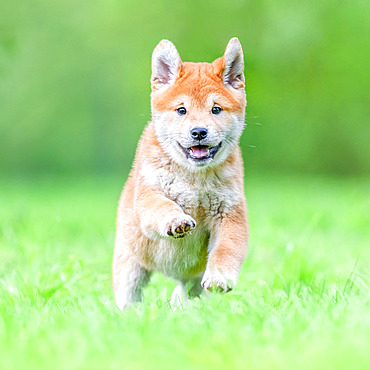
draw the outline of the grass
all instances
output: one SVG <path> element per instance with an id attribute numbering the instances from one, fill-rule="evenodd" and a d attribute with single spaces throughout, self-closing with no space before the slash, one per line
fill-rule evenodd
<path id="1" fill-rule="evenodd" d="M 126 312 L 119 312 L 113 302 L 110 271 L 113 246 L 116 205 L 124 178 L 69 177 L 11 178 L 1 180 L 0 202 L 0 369 L 140 369 L 144 368 L 159 369 L 232 369 L 368 369 L 368 351 L 370 344 L 370 226 L 370 179 L 342 179 L 248 174 L 246 185 L 251 229 L 250 251 L 235 291 L 225 295 L 203 296 L 190 302 L 187 310 L 171 312 L 168 301 L 175 283 L 156 273 L 145 292 L 144 301 Z"/>

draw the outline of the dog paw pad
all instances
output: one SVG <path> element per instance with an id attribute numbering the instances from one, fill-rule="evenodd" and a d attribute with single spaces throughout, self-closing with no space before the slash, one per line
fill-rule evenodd
<path id="1" fill-rule="evenodd" d="M 196 223 L 190 216 L 186 215 L 184 216 L 186 217 L 177 218 L 173 219 L 169 224 L 168 228 L 167 229 L 167 235 L 176 238 L 182 238 L 186 236 L 191 230 L 195 228 L 196 224 Z"/>

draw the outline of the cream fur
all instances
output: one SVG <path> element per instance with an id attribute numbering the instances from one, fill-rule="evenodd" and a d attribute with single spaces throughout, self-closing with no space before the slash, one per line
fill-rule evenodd
<path id="1" fill-rule="evenodd" d="M 165 39 L 153 51 L 152 68 L 152 118 L 140 140 L 131 174 L 123 190 L 118 209 L 116 238 L 113 265 L 113 280 L 116 303 L 121 308 L 129 306 L 131 302 L 140 300 L 142 289 L 148 281 L 152 271 L 159 271 L 178 280 L 179 284 L 172 297 L 172 304 L 184 307 L 187 300 L 186 285 L 193 285 L 192 292 L 198 294 L 201 287 L 210 291 L 217 290 L 226 292 L 235 286 L 247 249 L 248 229 L 246 204 L 244 195 L 243 166 L 238 143 L 244 127 L 245 96 L 243 71 L 244 67 L 242 50 L 239 41 L 235 38 L 229 41 L 224 56 L 210 64 L 202 63 L 196 64 L 182 62 L 174 45 Z M 187 149 L 197 144 L 189 133 L 195 127 L 205 127 L 209 133 L 201 142 L 202 146 L 219 148 L 215 155 L 199 161 L 185 155 Z M 221 114 L 213 114 L 211 108 L 216 105 L 222 108 Z M 181 106 L 186 108 L 186 115 L 179 115 L 176 109 Z"/>

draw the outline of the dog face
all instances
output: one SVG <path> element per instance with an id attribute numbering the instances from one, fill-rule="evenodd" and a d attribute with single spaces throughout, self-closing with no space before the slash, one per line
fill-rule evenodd
<path id="1" fill-rule="evenodd" d="M 167 154 L 180 165 L 194 171 L 218 165 L 226 159 L 238 142 L 244 126 L 246 100 L 244 85 L 244 64 L 242 48 L 237 38 L 232 38 L 228 44 L 224 56 L 211 63 L 183 63 L 174 45 L 166 40 L 162 40 L 154 50 L 152 60 L 152 75 L 151 79 L 152 89 L 151 99 L 152 109 L 152 119 L 158 141 Z"/>

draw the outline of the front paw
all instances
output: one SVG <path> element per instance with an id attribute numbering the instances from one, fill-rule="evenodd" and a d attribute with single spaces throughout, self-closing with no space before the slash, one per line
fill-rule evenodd
<path id="1" fill-rule="evenodd" d="M 222 273 L 217 270 L 212 271 L 206 270 L 202 280 L 201 285 L 204 290 L 211 292 L 218 292 L 225 293 L 233 289 L 236 283 L 235 279 L 229 277 Z"/>
<path id="2" fill-rule="evenodd" d="M 168 223 L 167 228 L 167 235 L 172 237 L 175 238 L 182 238 L 184 237 L 194 229 L 196 225 L 196 223 L 192 217 L 188 215 L 184 214 L 182 215 L 177 217 L 173 219 Z"/>

